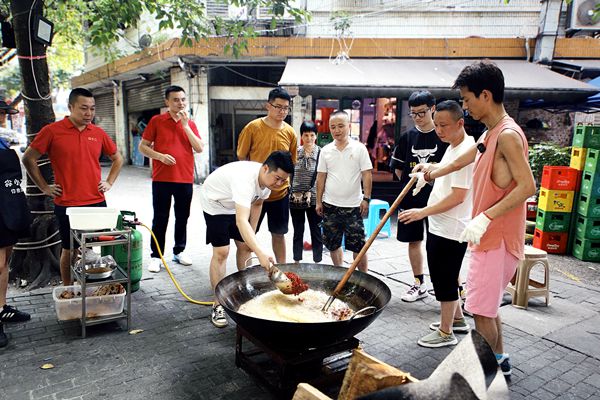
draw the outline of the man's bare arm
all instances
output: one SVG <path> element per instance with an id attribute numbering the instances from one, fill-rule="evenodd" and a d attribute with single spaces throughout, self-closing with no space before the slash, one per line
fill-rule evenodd
<path id="1" fill-rule="evenodd" d="M 316 198 L 316 211 L 318 215 L 322 216 L 323 209 L 322 202 L 322 201 L 327 174 L 326 172 L 318 172 L 317 175 L 316 185 L 317 189 Z"/>
<path id="2" fill-rule="evenodd" d="M 42 154 L 30 146 L 25 152 L 22 158 L 23 165 L 24 165 L 28 174 L 39 189 L 47 195 L 53 198 L 62 195 L 62 188 L 58 185 L 50 185 L 44 178 L 37 163 Z"/>
<path id="3" fill-rule="evenodd" d="M 457 171 L 474 162 L 476 157 L 477 149 L 476 145 L 474 145 L 466 151 L 460 156 L 451 162 L 443 164 L 427 164 L 428 169 L 424 169 L 422 164 L 417 165 L 413 170 L 413 172 L 424 171 L 424 172 L 431 171 L 425 176 L 428 181 L 447 175 L 450 173 Z"/>
<path id="4" fill-rule="evenodd" d="M 152 147 L 152 142 L 151 142 L 143 138 L 140 142 L 138 147 L 140 152 L 147 157 L 151 159 L 159 161 L 167 165 L 174 165 L 176 162 L 175 158 L 168 154 L 164 154 L 154 150 Z"/>
<path id="5" fill-rule="evenodd" d="M 524 203 L 526 199 L 535 194 L 536 188 L 534 179 L 527 159 L 524 152 L 521 136 L 509 129 L 500 132 L 497 148 L 505 159 L 513 179 L 516 183 L 516 187 L 505 197 L 489 209 L 485 211 L 486 215 L 493 219 L 506 213 L 515 207 Z"/>

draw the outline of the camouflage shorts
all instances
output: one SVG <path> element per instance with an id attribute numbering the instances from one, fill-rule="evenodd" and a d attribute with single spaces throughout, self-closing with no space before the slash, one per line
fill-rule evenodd
<path id="1" fill-rule="evenodd" d="M 323 242 L 327 249 L 331 251 L 337 250 L 342 245 L 342 237 L 345 236 L 345 248 L 350 251 L 359 253 L 365 243 L 365 235 L 363 221 L 359 207 L 352 208 L 338 207 L 323 202 L 323 220 L 322 224 L 323 230 Z"/>

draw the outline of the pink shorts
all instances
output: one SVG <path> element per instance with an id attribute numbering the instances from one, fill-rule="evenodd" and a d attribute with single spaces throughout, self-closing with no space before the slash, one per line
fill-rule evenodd
<path id="1" fill-rule="evenodd" d="M 503 241 L 498 249 L 483 251 L 471 251 L 470 266 L 467 278 L 467 297 L 465 305 L 465 309 L 473 314 L 491 318 L 495 318 L 502 300 L 503 294 L 509 282 L 514 275 L 519 261 L 516 257 L 507 251 Z"/>

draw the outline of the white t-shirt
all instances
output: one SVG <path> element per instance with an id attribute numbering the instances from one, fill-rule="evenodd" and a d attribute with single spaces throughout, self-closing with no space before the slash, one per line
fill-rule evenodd
<path id="1" fill-rule="evenodd" d="M 335 141 L 328 144 L 321 150 L 317 171 L 327 173 L 323 197 L 323 202 L 340 207 L 359 207 L 363 197 L 361 183 L 362 171 L 372 170 L 372 165 L 365 145 L 355 140 L 349 139 L 348 145 L 340 152 L 335 145 Z"/>
<path id="2" fill-rule="evenodd" d="M 468 189 L 467 194 L 463 202 L 457 206 L 443 213 L 433 215 L 428 217 L 429 227 L 429 232 L 441 237 L 458 241 L 463 230 L 471 219 L 472 203 L 472 185 L 474 164 L 473 162 L 460 170 L 439 178 L 435 179 L 434 185 L 427 204 L 430 205 L 437 203 L 450 194 L 453 188 Z M 455 147 L 449 146 L 439 164 L 444 164 L 449 163 L 457 158 L 473 146 L 475 142 L 472 136 L 465 135 L 465 139 Z"/>
<path id="3" fill-rule="evenodd" d="M 267 188 L 261 189 L 258 180 L 259 173 L 262 163 L 247 161 L 238 161 L 232 162 L 220 167 L 209 175 L 206 179 L 200 190 L 200 202 L 204 212 L 211 215 L 235 214 L 235 205 L 237 204 L 246 208 L 250 208 L 253 203 L 260 199 L 267 199 L 271 191 Z"/>

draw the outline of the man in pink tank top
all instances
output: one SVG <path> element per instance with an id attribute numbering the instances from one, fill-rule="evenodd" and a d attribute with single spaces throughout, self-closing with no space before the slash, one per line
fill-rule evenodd
<path id="1" fill-rule="evenodd" d="M 429 181 L 460 169 L 474 162 L 473 195 L 473 218 L 461 235 L 461 240 L 470 242 L 471 258 L 467 281 L 467 300 L 464 308 L 474 315 L 476 330 L 484 336 L 495 353 L 499 365 L 506 377 L 510 378 L 511 368 L 508 356 L 504 351 L 500 318 L 498 312 L 504 290 L 515 272 L 519 260 L 523 258 L 525 223 L 525 200 L 535 193 L 536 187 L 528 162 L 527 141 L 521 129 L 506 112 L 503 105 L 504 89 L 504 78 L 500 68 L 488 61 L 481 61 L 465 67 L 456 79 L 453 88 L 459 89 L 464 110 L 469 112 L 472 118 L 485 124 L 487 129 L 476 145 L 449 164 L 439 165 L 422 164 L 415 167 L 415 172 L 423 172 L 423 179 Z"/>

